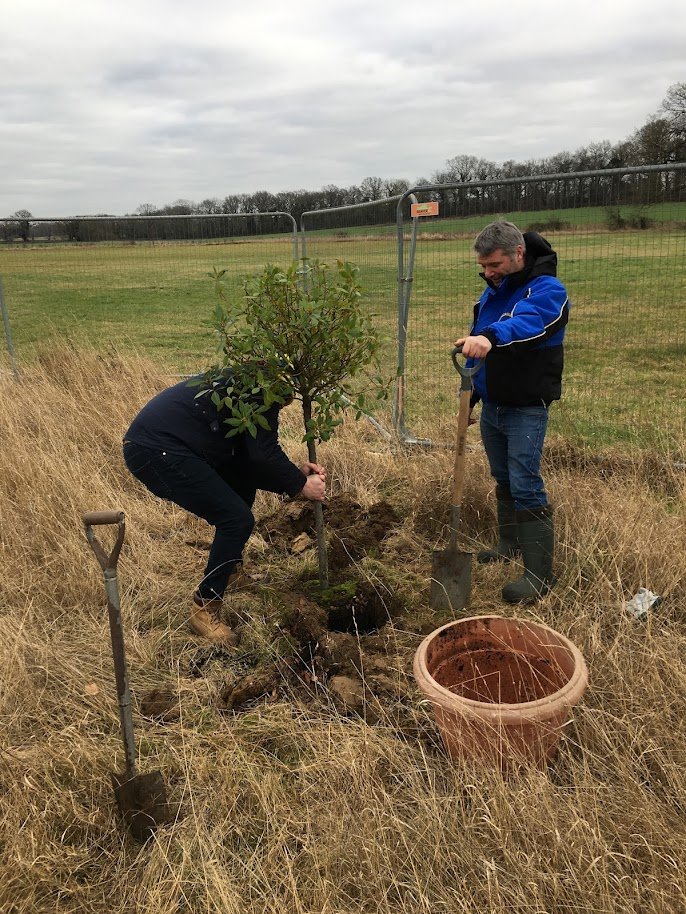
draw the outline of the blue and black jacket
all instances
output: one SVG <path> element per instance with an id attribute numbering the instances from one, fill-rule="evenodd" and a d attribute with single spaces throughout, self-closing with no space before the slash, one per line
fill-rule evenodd
<path id="1" fill-rule="evenodd" d="M 526 247 L 525 266 L 521 271 L 505 276 L 497 288 L 489 283 L 474 308 L 474 319 L 469 335 L 482 335 L 489 339 L 493 347 L 486 357 L 483 369 L 474 376 L 473 406 L 479 400 L 504 406 L 547 406 L 553 401 L 560 398 L 563 367 L 563 340 L 569 317 L 569 302 L 566 289 L 556 277 L 558 257 L 548 241 L 535 232 L 525 232 L 524 237 Z M 466 365 L 474 364 L 470 358 Z"/>

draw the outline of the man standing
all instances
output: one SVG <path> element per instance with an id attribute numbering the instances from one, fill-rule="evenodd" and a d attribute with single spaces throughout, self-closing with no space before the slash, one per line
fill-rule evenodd
<path id="1" fill-rule="evenodd" d="M 563 339 L 569 316 L 569 303 L 566 289 L 556 277 L 557 256 L 548 242 L 535 232 L 523 233 L 511 222 L 499 221 L 487 225 L 475 239 L 474 248 L 487 286 L 474 308 L 474 320 L 469 336 L 456 340 L 469 363 L 483 358 L 485 367 L 475 374 L 471 406 L 482 400 L 480 431 L 496 490 L 499 541 L 494 549 L 478 553 L 478 562 L 507 561 L 521 552 L 525 574 L 503 587 L 502 596 L 507 603 L 533 603 L 548 592 L 555 582 L 552 571 L 554 540 L 553 516 L 539 469 L 551 402 L 560 398 L 563 363 Z"/>
<path id="2" fill-rule="evenodd" d="M 278 415 L 282 404 L 274 403 L 264 410 L 252 436 L 248 430 L 227 439 L 228 426 L 220 407 L 231 374 L 220 383 L 202 391 L 203 375 L 165 389 L 146 404 L 134 419 L 124 437 L 123 452 L 127 467 L 153 494 L 170 501 L 204 519 L 216 529 L 204 575 L 193 598 L 189 623 L 194 632 L 214 642 L 236 644 L 237 636 L 221 617 L 224 594 L 244 588 L 250 579 L 241 571 L 243 550 L 254 527 L 252 509 L 257 489 L 319 501 L 325 498 L 325 469 L 309 461 L 300 468 L 292 463 L 280 447 L 278 439 Z"/>

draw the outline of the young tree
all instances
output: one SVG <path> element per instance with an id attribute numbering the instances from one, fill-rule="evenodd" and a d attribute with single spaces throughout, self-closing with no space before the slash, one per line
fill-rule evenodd
<path id="1" fill-rule="evenodd" d="M 275 403 L 286 403 L 292 398 L 301 401 L 309 461 L 317 463 L 316 443 L 329 440 L 343 420 L 342 413 L 351 407 L 357 420 L 367 411 L 370 395 L 379 400 L 387 398 L 391 379 L 384 381 L 378 373 L 381 340 L 370 315 L 364 310 L 356 265 L 338 260 L 335 272 L 319 261 L 293 263 L 286 269 L 268 264 L 260 275 L 244 281 L 244 300 L 232 302 L 228 293 L 226 269 L 212 273 L 219 301 L 213 319 L 218 338 L 218 363 L 206 373 L 203 390 L 212 385 L 214 405 L 226 411 L 227 436 L 246 431 L 254 436 L 258 425 L 266 427 L 265 411 Z M 329 587 L 322 504 L 314 503 L 321 587 Z"/>

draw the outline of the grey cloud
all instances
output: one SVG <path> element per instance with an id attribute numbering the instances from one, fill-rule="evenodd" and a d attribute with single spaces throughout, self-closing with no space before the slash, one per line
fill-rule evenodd
<path id="1" fill-rule="evenodd" d="M 683 79 L 684 14 L 669 0 L 656 0 L 649 9 L 628 0 L 613 30 L 592 27 L 582 19 L 591 6 L 581 0 L 576 18 L 567 10 L 548 10 L 549 41 L 525 19 L 522 6 L 507 4 L 485 13 L 482 4 L 427 1 L 419 7 L 382 2 L 293 3 L 287 7 L 270 0 L 249 6 L 199 0 L 192 8 L 176 0 L 165 3 L 165 22 L 154 19 L 160 8 L 120 0 L 130 20 L 122 27 L 98 0 L 87 6 L 94 25 L 104 15 L 112 34 L 86 41 L 84 29 L 62 28 L 60 64 L 39 46 L 22 51 L 32 63 L 12 66 L 13 79 L 0 86 L 0 150 L 10 180 L 0 196 L 0 211 L 123 212 L 151 199 L 161 205 L 183 196 L 192 199 L 265 189 L 276 190 L 357 183 L 367 174 L 412 179 L 440 169 L 449 157 L 464 153 L 499 161 L 541 157 L 596 141 L 624 139 L 656 111 L 668 86 Z M 39 2 L 45 36 L 52 35 L 57 7 Z M 4 24 L 12 42 L 12 24 L 30 16 L 17 8 Z M 61 5 L 59 15 L 77 25 L 78 14 Z"/>

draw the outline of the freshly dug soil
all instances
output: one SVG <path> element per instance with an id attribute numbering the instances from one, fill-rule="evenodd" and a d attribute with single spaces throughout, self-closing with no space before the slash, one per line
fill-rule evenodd
<path id="1" fill-rule="evenodd" d="M 403 661 L 388 656 L 388 642 L 378 634 L 368 634 L 330 629 L 330 610 L 304 595 L 294 593 L 287 595 L 290 608 L 284 613 L 279 625 L 279 633 L 290 641 L 292 649 L 277 662 L 259 666 L 245 675 L 233 675 L 221 690 L 219 708 L 223 710 L 238 712 L 250 708 L 256 701 L 279 696 L 311 705 L 332 703 L 341 713 L 370 715 L 368 704 L 371 697 L 387 696 L 390 702 L 397 701 L 404 687 L 399 676 L 391 674 Z M 354 619 L 366 605 L 366 612 L 375 618 L 374 633 L 388 620 L 388 607 L 381 602 L 373 604 L 370 595 L 376 591 L 370 586 L 358 586 L 358 597 L 350 590 L 347 598 L 336 600 L 334 615 L 341 619 L 346 608 Z M 384 617 L 381 621 L 379 607 L 383 604 Z"/>
<path id="2" fill-rule="evenodd" d="M 334 571 L 346 568 L 368 555 L 376 553 L 385 538 L 400 522 L 399 514 L 385 500 L 366 508 L 342 494 L 331 499 L 323 505 L 325 527 L 329 541 L 328 548 L 329 568 Z M 311 502 L 289 502 L 274 514 L 261 520 L 256 528 L 273 548 L 284 553 L 293 552 L 298 553 L 316 546 L 314 507 Z"/>
<path id="3" fill-rule="evenodd" d="M 191 677 L 221 677 L 218 708 L 235 714 L 253 707 L 256 702 L 285 699 L 313 705 L 335 706 L 341 713 L 371 715 L 370 705 L 385 695 L 389 705 L 398 701 L 406 680 L 397 674 L 404 661 L 387 655 L 389 642 L 398 650 L 397 637 L 386 639 L 380 634 L 389 621 L 404 612 L 403 601 L 380 581 L 370 581 L 354 567 L 363 558 L 380 550 L 387 535 L 401 523 L 395 508 L 383 501 L 366 508 L 346 496 L 338 496 L 323 505 L 331 586 L 323 592 L 317 580 L 300 584 L 301 590 L 271 592 L 270 603 L 283 607 L 273 620 L 273 642 L 278 644 L 278 660 L 266 662 L 263 650 L 255 657 L 218 646 L 197 649 L 187 672 Z M 275 552 L 297 554 L 316 547 L 314 507 L 311 502 L 292 501 L 281 505 L 277 511 L 259 522 L 258 530 Z"/>

